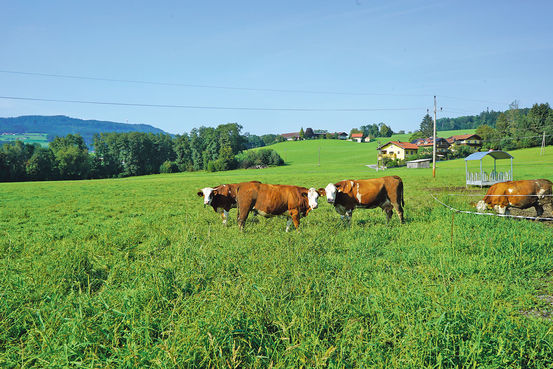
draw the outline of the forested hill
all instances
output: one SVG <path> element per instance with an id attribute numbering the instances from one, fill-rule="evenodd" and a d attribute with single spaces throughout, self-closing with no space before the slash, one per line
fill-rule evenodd
<path id="1" fill-rule="evenodd" d="M 498 112 L 491 110 L 493 111 L 485 111 L 477 115 L 467 116 L 463 116 L 455 118 L 441 118 L 436 120 L 437 130 L 453 130 L 470 129 L 474 129 L 481 125 L 485 124 L 494 128 L 498 117 L 503 112 Z M 519 113 L 524 116 L 528 114 L 529 108 L 522 109 L 518 109 Z"/>
<path id="2" fill-rule="evenodd" d="M 89 147 L 92 143 L 93 134 L 104 132 L 116 132 L 120 133 L 127 132 L 165 133 L 164 131 L 147 124 L 129 124 L 107 121 L 89 120 L 85 120 L 63 116 L 19 116 L 21 117 L 0 118 L 0 133 L 46 133 L 50 142 L 55 136 L 65 136 L 68 134 L 80 134 Z"/>

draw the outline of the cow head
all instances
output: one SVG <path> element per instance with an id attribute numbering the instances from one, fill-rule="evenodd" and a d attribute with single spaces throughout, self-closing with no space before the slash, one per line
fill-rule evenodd
<path id="1" fill-rule="evenodd" d="M 325 188 L 324 190 L 327 198 L 327 202 L 332 204 L 334 203 L 336 199 L 336 195 L 338 190 L 336 186 L 332 183 L 329 183 Z"/>
<path id="2" fill-rule="evenodd" d="M 308 199 L 308 202 L 311 209 L 316 209 L 318 206 L 318 199 L 320 195 L 318 191 L 314 188 L 310 188 L 308 191 L 307 195 Z"/>
<path id="3" fill-rule="evenodd" d="M 215 189 L 214 188 L 206 187 L 197 192 L 197 195 L 201 197 L 203 196 L 204 198 L 204 206 L 206 205 L 210 205 L 212 200 L 215 193 Z"/>
<path id="4" fill-rule="evenodd" d="M 487 204 L 484 200 L 480 200 L 476 205 L 476 208 L 478 212 L 483 212 L 488 209 L 488 205 Z"/>

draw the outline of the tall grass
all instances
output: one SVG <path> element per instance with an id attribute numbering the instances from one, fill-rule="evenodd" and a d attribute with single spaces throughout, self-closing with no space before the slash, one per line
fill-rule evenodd
<path id="1" fill-rule="evenodd" d="M 551 226 L 540 223 L 451 213 L 432 201 L 428 193 L 438 188 L 464 186 L 464 161 L 439 162 L 437 179 L 431 179 L 431 170 L 397 169 L 376 173 L 350 157 L 361 157 L 363 144 L 326 142 L 323 149 L 329 152 L 319 166 L 311 158 L 312 143 L 282 143 L 280 148 L 299 151 L 286 167 L 218 173 L 188 173 L 107 180 L 0 184 L 0 363 L 5 367 L 254 367 L 320 367 L 343 368 L 366 367 L 551 367 L 553 363 L 551 321 L 545 318 L 552 308 L 541 296 L 552 295 Z M 208 185 L 257 179 L 266 182 L 319 187 L 346 178 L 369 178 L 385 174 L 401 175 L 405 183 L 406 225 L 393 218 L 389 226 L 382 210 L 355 210 L 351 227 L 342 224 L 337 213 L 326 202 L 301 221 L 300 232 L 285 233 L 285 220 L 277 218 L 248 223 L 244 232 L 238 231 L 232 210 L 229 228 L 221 226 L 221 219 L 196 196 L 197 189 Z M 516 178 L 551 177 L 552 153 L 540 158 L 533 149 L 514 152 Z M 441 198 L 458 207 L 468 209 L 473 198 L 447 197 L 441 192 Z"/>

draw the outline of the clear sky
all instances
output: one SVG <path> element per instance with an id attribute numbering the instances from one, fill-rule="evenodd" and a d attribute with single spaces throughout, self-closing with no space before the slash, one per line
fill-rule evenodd
<path id="1" fill-rule="evenodd" d="M 61 114 L 79 118 L 150 124 L 172 133 L 188 132 L 195 127 L 237 122 L 244 127 L 243 132 L 258 134 L 299 131 L 300 127 L 344 132 L 364 124 L 384 122 L 396 130 L 416 130 L 427 109 L 433 109 L 433 94 L 444 111 L 437 118 L 476 114 L 484 110 L 506 110 L 512 101 L 518 100 L 522 108 L 536 103 L 553 102 L 553 1 L 407 1 L 342 0 L 248 1 L 22 1 L 0 0 L 0 96 L 170 106 L 107 105 L 0 99 L 0 116 Z M 86 77 L 93 79 L 80 79 L 37 75 L 32 73 Z M 218 107 L 249 109 L 211 109 Z"/>

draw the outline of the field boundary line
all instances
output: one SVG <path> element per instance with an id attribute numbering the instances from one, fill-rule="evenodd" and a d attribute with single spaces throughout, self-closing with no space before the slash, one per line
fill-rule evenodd
<path id="1" fill-rule="evenodd" d="M 531 217 L 502 214 L 490 213 L 482 213 L 478 212 L 468 211 L 457 209 L 448 205 L 437 199 L 434 195 L 435 194 L 430 193 L 430 196 L 437 202 L 449 209 L 455 212 L 469 214 L 482 215 L 502 217 L 516 218 L 523 219 L 540 220 L 544 220 L 553 221 L 553 218 Z"/>

